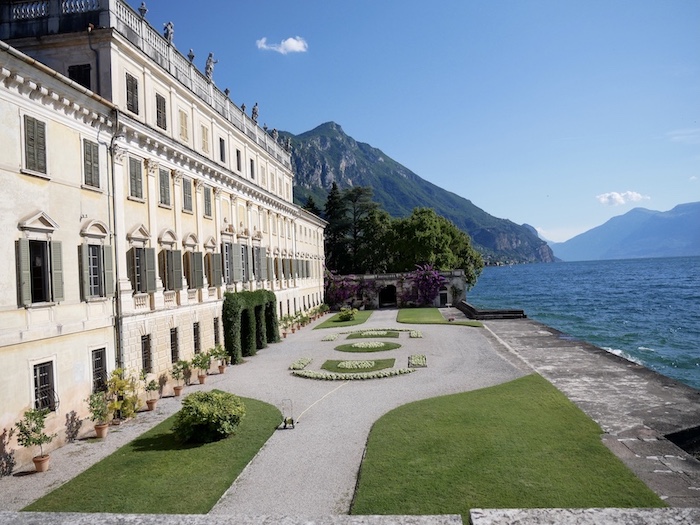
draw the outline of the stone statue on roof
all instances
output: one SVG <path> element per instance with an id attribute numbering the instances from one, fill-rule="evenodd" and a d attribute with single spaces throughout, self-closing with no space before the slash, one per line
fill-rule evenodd
<path id="1" fill-rule="evenodd" d="M 172 44 L 174 35 L 174 25 L 172 21 L 170 21 L 165 24 L 164 25 L 164 38 L 167 40 L 168 44 Z"/>
<path id="2" fill-rule="evenodd" d="M 208 80 L 212 81 L 214 66 L 219 61 L 213 59 L 213 53 L 210 52 L 206 62 L 205 69 L 205 74 Z"/>
<path id="3" fill-rule="evenodd" d="M 252 109 L 251 116 L 252 120 L 257 123 L 258 115 L 258 103 L 256 102 L 253 107 Z"/>

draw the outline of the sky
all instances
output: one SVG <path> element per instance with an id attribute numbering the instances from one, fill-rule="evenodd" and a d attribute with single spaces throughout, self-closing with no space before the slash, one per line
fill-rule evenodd
<path id="1" fill-rule="evenodd" d="M 491 215 L 534 226 L 547 240 L 564 241 L 639 206 L 664 212 L 681 203 L 700 201 L 700 0 L 311 0 L 212 0 L 200 3 L 177 0 L 149 0 L 146 20 L 159 31 L 168 20 L 174 22 L 174 45 L 185 55 L 191 48 L 201 71 L 210 51 L 217 61 L 212 79 L 220 89 L 230 88 L 232 102 L 249 107 L 259 103 L 259 123 L 298 135 L 332 120 L 354 139 L 372 145 L 428 181 L 468 199 Z M 142 3 L 130 0 L 135 9 Z"/>

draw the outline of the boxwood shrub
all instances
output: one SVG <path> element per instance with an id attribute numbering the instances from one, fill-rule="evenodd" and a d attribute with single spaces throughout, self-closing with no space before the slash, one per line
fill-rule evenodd
<path id="1" fill-rule="evenodd" d="M 245 415 L 245 406 L 239 397 L 233 394 L 217 390 L 195 392 L 184 398 L 181 409 L 178 413 L 172 429 L 177 439 L 183 442 L 206 443 L 216 441 L 232 435 L 242 419 Z"/>

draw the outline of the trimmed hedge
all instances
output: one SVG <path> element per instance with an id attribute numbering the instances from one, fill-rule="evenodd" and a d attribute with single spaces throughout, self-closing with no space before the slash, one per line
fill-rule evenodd
<path id="1" fill-rule="evenodd" d="M 184 398 L 181 410 L 177 413 L 175 422 L 172 429 L 177 439 L 182 442 L 207 443 L 223 439 L 234 433 L 241 420 L 245 415 L 245 406 L 239 397 L 231 393 L 216 390 L 195 392 Z"/>
<path id="2" fill-rule="evenodd" d="M 280 342 L 276 305 L 277 303 L 275 293 L 267 290 L 258 290 L 253 292 L 226 293 L 224 297 L 223 310 L 224 344 L 227 353 L 231 358 L 231 363 L 236 364 L 242 362 L 244 356 L 254 356 L 258 350 L 267 347 L 268 342 Z"/>

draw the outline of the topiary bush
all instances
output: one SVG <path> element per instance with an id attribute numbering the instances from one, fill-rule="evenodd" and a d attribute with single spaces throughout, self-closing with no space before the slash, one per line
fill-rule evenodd
<path id="1" fill-rule="evenodd" d="M 245 406 L 239 397 L 233 394 L 218 390 L 202 391 L 193 393 L 184 398 L 181 409 L 178 413 L 172 429 L 177 439 L 182 442 L 207 443 L 223 439 L 233 434 L 236 428 L 245 415 Z"/>
<path id="2" fill-rule="evenodd" d="M 358 310 L 354 308 L 350 309 L 351 308 L 342 308 L 339 314 L 338 315 L 338 320 L 342 322 L 346 321 L 350 321 L 355 319 L 355 315 L 357 314 Z"/>

